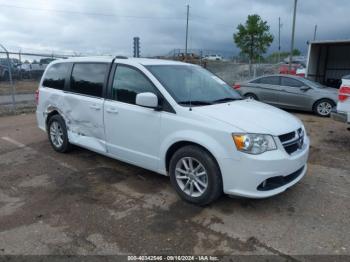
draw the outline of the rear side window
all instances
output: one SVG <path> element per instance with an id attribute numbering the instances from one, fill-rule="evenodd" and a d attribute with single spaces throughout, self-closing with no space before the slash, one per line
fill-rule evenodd
<path id="1" fill-rule="evenodd" d="M 270 76 L 272 77 L 266 77 L 260 78 L 260 83 L 263 84 L 275 85 L 279 85 L 280 84 L 280 80 L 279 77 L 275 76 Z"/>
<path id="2" fill-rule="evenodd" d="M 65 85 L 65 81 L 67 73 L 68 73 L 69 65 L 68 63 L 59 63 L 53 65 L 49 67 L 45 75 L 43 82 L 43 86 L 56 89 L 63 90 Z"/>
<path id="3" fill-rule="evenodd" d="M 282 77 L 281 80 L 281 84 L 282 86 L 297 87 L 302 87 L 303 85 L 303 83 L 302 82 L 295 79 L 294 79 L 287 77 Z"/>
<path id="4" fill-rule="evenodd" d="M 145 76 L 139 71 L 135 69 L 122 65 L 118 65 L 116 71 L 113 83 L 112 92 L 112 99 L 122 102 L 132 104 L 136 104 L 136 95 L 140 93 L 147 92 L 151 92 L 157 95 L 157 90 L 146 76 Z"/>
<path id="5" fill-rule="evenodd" d="M 74 64 L 71 77 L 70 86 L 70 91 L 78 93 L 98 97 L 102 97 L 102 93 L 106 75 L 107 71 L 108 65 L 103 63 L 78 63 Z"/>
<path id="6" fill-rule="evenodd" d="M 260 83 L 260 78 L 250 81 L 250 83 Z"/>

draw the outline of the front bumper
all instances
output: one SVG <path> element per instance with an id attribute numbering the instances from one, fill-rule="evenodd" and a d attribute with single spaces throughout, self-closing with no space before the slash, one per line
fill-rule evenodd
<path id="1" fill-rule="evenodd" d="M 223 179 L 223 189 L 225 194 L 254 198 L 266 198 L 283 192 L 287 189 L 295 184 L 303 178 L 307 171 L 307 163 L 309 152 L 309 145 L 310 143 L 308 137 L 305 137 L 304 146 L 299 150 L 291 155 L 285 152 L 283 147 L 278 147 L 278 150 L 270 151 L 260 155 L 253 155 L 243 154 L 239 160 L 229 159 L 221 159 L 220 166 Z M 280 184 L 276 185 L 277 180 Z"/>
<path id="2" fill-rule="evenodd" d="M 348 115 L 344 112 L 339 112 L 335 110 L 331 112 L 331 117 L 333 120 L 345 123 L 349 123 L 350 122 L 348 118 Z"/>

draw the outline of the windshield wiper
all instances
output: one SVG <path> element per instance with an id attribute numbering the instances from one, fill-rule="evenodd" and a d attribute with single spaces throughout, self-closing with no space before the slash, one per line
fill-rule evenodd
<path id="1" fill-rule="evenodd" d="M 242 100 L 239 98 L 225 97 L 227 98 L 224 98 L 212 101 L 212 103 L 221 103 L 233 101 L 238 100 Z"/>
<path id="2" fill-rule="evenodd" d="M 196 106 L 205 105 L 212 105 L 212 102 L 206 101 L 192 100 L 194 101 L 183 101 L 177 102 L 181 105 L 196 105 L 194 106 L 198 105 Z"/>

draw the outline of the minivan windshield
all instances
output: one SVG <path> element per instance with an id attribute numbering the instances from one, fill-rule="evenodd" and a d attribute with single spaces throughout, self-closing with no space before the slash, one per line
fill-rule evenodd
<path id="1" fill-rule="evenodd" d="M 151 65 L 146 67 L 158 80 L 163 85 L 178 104 L 185 106 L 198 106 L 229 102 L 242 99 L 240 94 L 222 80 L 213 74 L 199 66 L 189 65 Z"/>

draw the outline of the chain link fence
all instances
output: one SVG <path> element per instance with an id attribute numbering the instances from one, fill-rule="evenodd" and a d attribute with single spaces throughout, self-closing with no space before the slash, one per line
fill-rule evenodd
<path id="1" fill-rule="evenodd" d="M 279 73 L 279 64 L 252 64 L 252 73 L 249 69 L 249 63 L 238 63 L 231 61 L 209 61 L 204 65 L 208 70 L 217 75 L 229 84 L 232 85 L 238 82 L 246 81 L 259 76 L 275 74 Z"/>
<path id="2" fill-rule="evenodd" d="M 9 52 L 5 47 L 0 44 L 0 115 L 4 115 L 15 112 L 18 113 L 32 111 L 35 109 L 35 92 L 37 89 L 42 75 L 48 64 L 53 60 L 68 57 L 68 55 L 47 54 L 41 53 Z"/>
<path id="3" fill-rule="evenodd" d="M 233 56 L 233 51 L 199 49 L 188 49 L 186 54 L 185 49 L 174 49 L 164 56 L 160 56 L 159 58 L 181 61 L 200 65 L 217 75 L 228 83 L 232 84 L 260 76 L 279 73 L 280 62 L 276 59 L 268 59 L 262 64 L 259 59 L 257 64 L 252 64 L 252 70 L 249 69 L 248 57 L 237 56 Z"/>
<path id="4" fill-rule="evenodd" d="M 41 77 L 48 64 L 55 59 L 60 59 L 68 57 L 68 55 L 47 54 L 41 53 L 8 52 L 4 47 L 0 45 L 0 71 L 0 115 L 9 114 L 14 112 L 18 113 L 31 111 L 35 111 L 35 92 L 38 88 Z M 180 60 L 181 56 L 159 57 L 159 58 L 179 60 L 200 65 L 217 75 L 231 85 L 237 82 L 245 81 L 254 77 L 265 75 L 278 73 L 279 64 L 254 64 L 252 72 L 249 69 L 249 64 L 245 62 L 241 62 L 231 59 L 232 60 L 225 59 L 218 61 L 205 60 L 202 56 L 192 54 L 185 59 Z"/>

